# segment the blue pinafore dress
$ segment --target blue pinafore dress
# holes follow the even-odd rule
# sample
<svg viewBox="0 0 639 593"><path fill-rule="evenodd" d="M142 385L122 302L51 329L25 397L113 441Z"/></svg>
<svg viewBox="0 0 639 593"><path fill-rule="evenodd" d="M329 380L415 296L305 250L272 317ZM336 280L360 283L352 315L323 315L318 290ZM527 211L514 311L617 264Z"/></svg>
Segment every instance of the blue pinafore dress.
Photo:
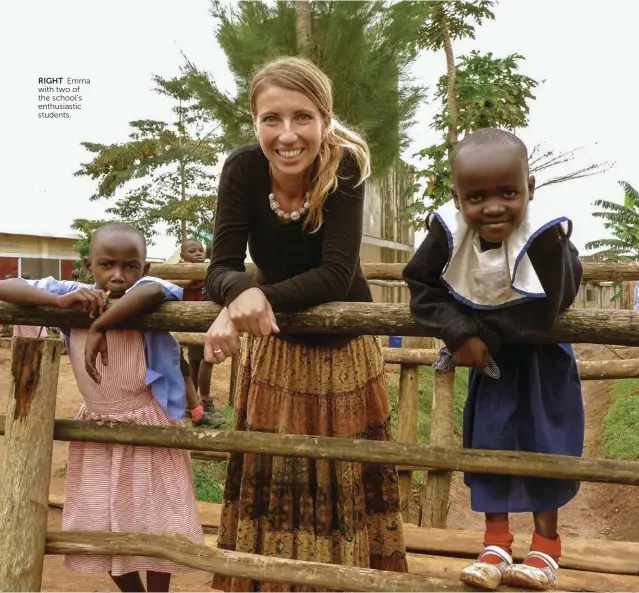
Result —
<svg viewBox="0 0 639 593"><path fill-rule="evenodd" d="M463 417L463 444L465 448L521 451L576 456L582 456L585 424L581 385L574 353L571 344L504 344L493 358L499 372L499 377L472 368L469 373L469 389ZM531 201L525 220L500 248L482 252L478 236L469 229L458 211L448 204L435 214L446 231L449 244L449 260L441 278L456 299L474 309L497 309L520 304L532 298L544 298L545 292L526 253L534 238L550 226L567 222L566 217L554 217L545 209L536 209ZM471 490L471 507L475 512L492 513L537 512L558 509L571 500L579 490L579 481L489 474L465 473L464 480Z"/></svg>

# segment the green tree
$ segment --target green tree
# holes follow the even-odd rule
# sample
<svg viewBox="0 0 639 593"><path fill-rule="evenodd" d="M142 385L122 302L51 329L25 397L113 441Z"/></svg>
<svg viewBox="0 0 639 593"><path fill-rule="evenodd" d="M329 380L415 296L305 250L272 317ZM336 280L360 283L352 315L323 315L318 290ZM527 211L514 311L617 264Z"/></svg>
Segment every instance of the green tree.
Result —
<svg viewBox="0 0 639 593"><path fill-rule="evenodd" d="M602 209L592 215L603 220L603 227L611 233L611 237L595 240L586 244L586 249L607 249L610 258L619 261L639 261L639 192L626 181L618 181L624 192L624 203L620 204L606 200L596 200L593 205Z"/></svg>
<svg viewBox="0 0 639 593"><path fill-rule="evenodd" d="M252 74L264 63L274 58L301 53L315 62L332 80L334 95L334 110L337 117L347 124L355 127L367 140L370 146L375 174L382 175L391 167L408 144L408 132L420 101L425 95L425 89L415 84L409 76L410 67L417 56L420 28L429 10L427 2L342 2L320 1L296 3L290 0L268 4L262 0L225 4L217 0L212 2L211 12L217 22L216 39L226 54L229 68L236 82L236 93L232 96L219 89L211 77L187 60L185 70L203 108L207 109L222 126L221 136L224 149L230 150L244 143L255 141L249 103L248 91Z"/></svg>
<svg viewBox="0 0 639 593"><path fill-rule="evenodd" d="M78 259L74 263L74 268L79 274L80 282L89 282L90 278L84 267L84 260L89 254L89 247L93 233L97 228L111 221L103 220L75 219L70 227L77 232L80 236L78 240L74 245L74 249L78 255Z"/></svg>
<svg viewBox="0 0 639 593"><path fill-rule="evenodd" d="M474 51L468 56L461 56L456 69L456 128L463 136L482 127L498 127L513 130L528 126L528 101L534 99L533 90L539 83L533 79L518 72L518 66L523 57L516 53L499 59L491 53L482 55ZM416 198L406 216L411 217L419 229L423 226L424 215L429 211L436 209L452 198L452 181L450 173L450 157L454 145L449 141L451 120L448 75L442 75L439 80L433 97L439 105L439 110L433 119L430 127L442 133L442 142L422 149L416 156L425 161L427 165L422 169L416 168L414 174L417 181L412 187Z"/></svg>
<svg viewBox="0 0 639 593"><path fill-rule="evenodd" d="M519 54L512 54L503 58L495 57L492 53L482 54L473 50L468 56L461 56L456 69L457 87L457 130L464 136L480 128L495 127L514 131L528 126L529 102L535 99L534 90L540 83L536 80L521 73L519 67L524 58ZM438 208L452 198L452 183L449 160L454 146L448 141L450 122L447 74L439 79L434 98L439 104L439 109L430 126L443 134L441 142L423 149L416 155L425 162L424 168L414 168L415 183L410 187L416 198L404 216L411 219L416 228L422 228L426 213ZM551 169L562 166L573 161L580 148L567 151L543 150L539 144L531 150L529 156L529 166L531 174L548 174ZM537 189L553 184L565 182L601 173L612 165L607 162L590 164L549 178L538 184Z"/></svg>
<svg viewBox="0 0 639 593"><path fill-rule="evenodd" d="M86 142L81 144L95 156L91 162L85 163L75 175L89 177L98 182L98 189L89 199L95 200L116 198L115 203L105 210L118 220L128 222L140 228L151 242L159 224L166 225L167 233L179 240L212 228L216 201L215 177L212 167L217 163L219 151L215 135L216 127L208 112L198 106L184 76L168 79L154 76L155 91L171 100L176 118L172 123L153 120L138 120L129 122L133 130L126 142L108 145ZM119 189L126 189L125 196L115 197Z"/></svg>
<svg viewBox="0 0 639 593"><path fill-rule="evenodd" d="M456 67L452 41L463 38L475 38L475 26L481 25L484 20L494 20L494 15L491 9L497 3L493 0L454 1L448 0L436 0L427 3L430 10L420 31L420 43L421 47L435 51L443 49L446 57L447 75L446 80L447 138L447 143L451 146L456 145L458 134L458 110L457 101L458 97L456 75Z"/></svg>

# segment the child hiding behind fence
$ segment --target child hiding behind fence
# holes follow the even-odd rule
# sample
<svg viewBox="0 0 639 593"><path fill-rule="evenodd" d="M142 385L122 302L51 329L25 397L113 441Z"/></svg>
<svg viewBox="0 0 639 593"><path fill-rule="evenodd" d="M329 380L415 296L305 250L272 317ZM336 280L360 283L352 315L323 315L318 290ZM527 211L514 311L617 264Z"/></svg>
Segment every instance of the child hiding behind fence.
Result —
<svg viewBox="0 0 639 593"><path fill-rule="evenodd" d="M514 450L581 456L584 436L584 416L580 380L571 344L526 344L549 330L560 313L570 306L578 292L582 271L577 251L570 241L571 223L564 216L553 216L547 207L533 207L535 180L529 175L526 145L513 134L496 129L481 129L463 139L454 150L452 162L454 200L429 217L429 234L403 272L411 293L410 309L415 320L447 344L436 367L443 371L457 365L470 367L468 398L464 412L463 443L466 448ZM579 485L576 481L487 474L466 474L465 481L470 488L472 510L486 513L485 548L477 562L462 571L461 580L469 585L494 590L501 584L542 590L554 586L562 546L557 530L558 510L576 495ZM509 526L509 512L533 512L535 528L530 551L522 565L511 562L513 538Z"/></svg>
<svg viewBox="0 0 639 593"><path fill-rule="evenodd" d="M204 360L204 346L190 345L187 349L189 363L183 362L183 373L187 389L187 402L194 426L208 426L216 428L226 424L226 417L220 412L216 410L211 394L212 364ZM200 240L188 239L181 243L181 263L204 263L205 249ZM179 283L184 288L183 301L198 301L207 300L203 280L187 280Z"/></svg>
<svg viewBox="0 0 639 593"><path fill-rule="evenodd" d="M94 232L85 266L96 282L94 286L50 278L34 281L13 279L0 282L0 299L12 303L87 310L93 320L90 329L73 329L65 335L72 367L84 402L77 416L81 420L108 421L151 426L180 426L185 409L185 386L180 370L180 347L168 332L145 332L112 329L125 321L154 308L165 300L181 300L183 289L161 280L143 276L147 271L145 238L136 228L121 224L107 224ZM193 478L188 452L176 449L82 442L70 443L63 522L63 530L179 534L203 544L203 534L196 507ZM147 571L147 591L168 591L172 573L191 570L167 560L137 556L74 555L65 557L65 565L81 572L108 572L121 591L145 591L139 571ZM106 310L107 296L118 299Z"/></svg>

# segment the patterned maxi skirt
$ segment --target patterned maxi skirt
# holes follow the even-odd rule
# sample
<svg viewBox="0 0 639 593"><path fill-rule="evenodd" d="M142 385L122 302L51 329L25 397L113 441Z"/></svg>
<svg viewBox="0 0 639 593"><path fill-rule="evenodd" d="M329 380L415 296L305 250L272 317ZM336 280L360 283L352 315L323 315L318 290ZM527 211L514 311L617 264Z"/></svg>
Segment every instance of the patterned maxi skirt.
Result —
<svg viewBox="0 0 639 593"><path fill-rule="evenodd" d="M407 572L396 468L392 465L370 464L246 453L230 455L218 541L219 548L274 557ZM315 347L295 344L272 337L262 338L249 337L242 346L238 374L234 430L381 440L390 440L390 407L386 391L382 356L378 339L364 335L338 347ZM229 591L298 591L307 589L281 583L261 582L215 575L212 587Z"/></svg>

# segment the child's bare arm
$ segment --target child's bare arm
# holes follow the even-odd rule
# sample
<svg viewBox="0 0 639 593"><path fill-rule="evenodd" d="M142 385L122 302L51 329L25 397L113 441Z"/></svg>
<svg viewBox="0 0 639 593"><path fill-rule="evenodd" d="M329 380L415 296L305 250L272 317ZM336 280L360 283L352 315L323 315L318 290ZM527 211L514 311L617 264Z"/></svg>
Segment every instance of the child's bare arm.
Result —
<svg viewBox="0 0 639 593"><path fill-rule="evenodd" d="M0 282L0 300L10 303L31 306L46 306L64 309L83 310L90 312L90 317L96 317L106 308L106 295L100 290L91 290L85 287L79 288L73 283L56 282L57 289L52 292L46 289L36 287L21 279L9 279Z"/></svg>
<svg viewBox="0 0 639 593"><path fill-rule="evenodd" d="M59 296L55 295L32 286L23 280L19 279L7 279L0 282L0 300L9 303L24 305L41 306L58 307Z"/></svg>
<svg viewBox="0 0 639 593"><path fill-rule="evenodd" d="M154 308L165 300L165 290L162 284L155 282L147 282L129 290L105 312L93 322L90 328L85 346L85 368L89 376L97 383L101 383L101 376L96 366L97 355L100 354L102 364L108 367L108 349L106 332L133 317Z"/></svg>
<svg viewBox="0 0 639 593"><path fill-rule="evenodd" d="M145 312L157 306L165 300L165 292L164 288L161 284L154 282L149 282L135 287L128 291L119 299L114 301L113 305L94 321L91 327L92 331L103 333L117 326L135 316Z"/></svg>

